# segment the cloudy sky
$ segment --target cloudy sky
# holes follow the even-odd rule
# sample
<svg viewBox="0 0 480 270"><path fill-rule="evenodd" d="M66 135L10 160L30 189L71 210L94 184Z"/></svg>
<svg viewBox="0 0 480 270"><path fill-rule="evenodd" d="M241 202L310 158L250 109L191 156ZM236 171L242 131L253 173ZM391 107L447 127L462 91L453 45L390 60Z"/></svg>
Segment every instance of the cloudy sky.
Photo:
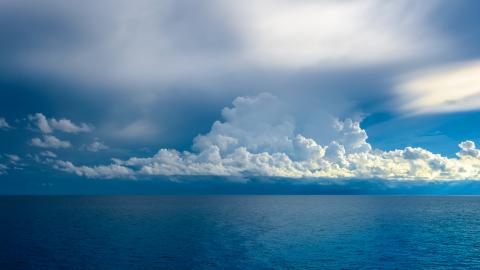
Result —
<svg viewBox="0 0 480 270"><path fill-rule="evenodd" d="M139 188L176 190L170 183L182 183L182 188L189 191L233 188L259 190L259 183L267 183L284 191L294 182L311 187L356 183L354 189L369 189L373 185L391 186L401 183L469 183L480 180L480 130L480 30L478 26L480 3L474 0L443 1L319 0L247 0L243 1L193 0L85 1L77 3L50 0L40 1L5 0L0 2L0 190L4 193L47 193L103 190L113 192Z"/></svg>

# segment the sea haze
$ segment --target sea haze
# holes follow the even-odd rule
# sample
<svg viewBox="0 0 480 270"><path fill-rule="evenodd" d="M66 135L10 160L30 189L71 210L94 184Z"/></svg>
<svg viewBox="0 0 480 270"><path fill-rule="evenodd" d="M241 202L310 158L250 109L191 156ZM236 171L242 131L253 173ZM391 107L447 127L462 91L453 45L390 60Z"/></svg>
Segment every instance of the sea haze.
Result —
<svg viewBox="0 0 480 270"><path fill-rule="evenodd" d="M480 197L472 196L298 196L265 196L0 196L0 269L305 269L309 268L324 269L396 269L480 269L480 244L477 237L480 232Z"/></svg>
<svg viewBox="0 0 480 270"><path fill-rule="evenodd" d="M410 181L376 179L372 180L352 179L294 179L274 177L255 177L243 178L206 176L163 178L139 181L110 179L103 181L86 180L82 177L60 177L27 179L7 176L3 181L0 195L228 195L265 195L269 194L284 195L413 195L480 195L480 181L470 181L466 180L446 181L437 180L425 181ZM21 186L17 182L24 182Z"/></svg>

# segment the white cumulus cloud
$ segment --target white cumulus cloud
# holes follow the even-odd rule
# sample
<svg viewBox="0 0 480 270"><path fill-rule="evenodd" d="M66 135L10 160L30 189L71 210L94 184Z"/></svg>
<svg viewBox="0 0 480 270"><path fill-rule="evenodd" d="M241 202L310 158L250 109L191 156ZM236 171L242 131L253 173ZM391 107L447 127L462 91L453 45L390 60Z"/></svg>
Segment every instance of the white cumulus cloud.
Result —
<svg viewBox="0 0 480 270"><path fill-rule="evenodd" d="M85 149L88 151L93 152L97 152L108 149L109 147L102 142L98 140L94 140L91 144L85 146Z"/></svg>
<svg viewBox="0 0 480 270"><path fill-rule="evenodd" d="M465 157L480 158L480 150L476 148L476 146L474 142L472 141L464 141L459 144L460 149L461 149L457 154L460 158Z"/></svg>
<svg viewBox="0 0 480 270"><path fill-rule="evenodd" d="M225 108L222 113L222 120L214 123L209 133L197 137L194 141L193 152L162 149L152 157L133 157L126 160L115 159L112 164L92 167L78 166L66 161L56 161L55 168L91 178L135 178L142 176L164 175L168 176L181 175L257 176L270 176L296 178L311 180L326 178L400 179L405 180L445 180L480 179L480 156L473 142L467 141L461 143L458 158L448 158L421 148L408 147L399 150L387 151L372 148L367 141L368 137L365 131L360 126L359 122L348 119L342 121L338 120L332 125L323 128L335 130L337 137L328 144L320 145L315 140L297 133L294 118L283 111L282 102L275 96L266 93L252 97L240 97L234 100L232 107Z"/></svg>
<svg viewBox="0 0 480 270"><path fill-rule="evenodd" d="M53 166L57 169L68 172L74 173L80 176L84 176L90 178L103 178L107 179L116 178L134 178L134 175L131 169L123 166L114 164L106 166L97 166L93 167L81 166L79 167L75 166L70 162L61 161L57 161Z"/></svg>

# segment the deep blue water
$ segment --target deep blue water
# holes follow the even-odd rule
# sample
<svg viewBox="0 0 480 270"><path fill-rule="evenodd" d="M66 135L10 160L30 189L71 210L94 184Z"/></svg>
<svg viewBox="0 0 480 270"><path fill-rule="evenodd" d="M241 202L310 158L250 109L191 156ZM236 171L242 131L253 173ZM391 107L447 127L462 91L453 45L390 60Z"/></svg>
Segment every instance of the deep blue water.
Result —
<svg viewBox="0 0 480 270"><path fill-rule="evenodd" d="M0 197L0 269L343 269L437 269L480 268L480 197L318 196L90 196L51 196L25 197Z"/></svg>

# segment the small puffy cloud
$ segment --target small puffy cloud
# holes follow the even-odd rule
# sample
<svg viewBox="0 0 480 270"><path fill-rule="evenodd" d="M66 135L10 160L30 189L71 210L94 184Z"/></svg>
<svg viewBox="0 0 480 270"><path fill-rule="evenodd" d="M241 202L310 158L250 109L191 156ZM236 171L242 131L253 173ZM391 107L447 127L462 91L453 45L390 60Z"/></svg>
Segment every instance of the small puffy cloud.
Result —
<svg viewBox="0 0 480 270"><path fill-rule="evenodd" d="M49 158L56 158L57 156L56 154L50 151L43 151L40 153L40 157L41 156Z"/></svg>
<svg viewBox="0 0 480 270"><path fill-rule="evenodd" d="M461 142L459 145L460 149L461 149L457 154L458 157L467 157L480 158L480 150L475 148L477 147L473 141L466 140L468 141Z"/></svg>
<svg viewBox="0 0 480 270"><path fill-rule="evenodd" d="M37 128L43 133L52 133L52 129L49 124L47 118L41 113L36 113L36 114L28 116L28 119L36 124Z"/></svg>
<svg viewBox="0 0 480 270"><path fill-rule="evenodd" d="M90 132L94 129L92 126L85 123L75 124L71 120L63 118L58 120L54 118L47 119L42 113L37 113L33 115L29 115L28 119L36 124L36 125L41 132L46 134L51 133L55 130L58 130L67 133L73 133Z"/></svg>
<svg viewBox="0 0 480 270"><path fill-rule="evenodd" d="M71 143L68 141L63 141L52 135L44 135L43 138L34 138L31 140L31 144L38 147L45 148L67 148L71 147Z"/></svg>
<svg viewBox="0 0 480 270"><path fill-rule="evenodd" d="M13 154L2 154L4 155L0 155L0 159L3 159L2 163L0 163L0 175L5 174L7 174L9 170L22 170L25 165L21 163L21 157L17 155Z"/></svg>
<svg viewBox="0 0 480 270"><path fill-rule="evenodd" d="M96 140L90 144L85 146L85 149L88 151L93 152L97 152L108 149L109 147L102 142L97 140Z"/></svg>
<svg viewBox="0 0 480 270"><path fill-rule="evenodd" d="M57 120L53 118L49 120L50 125L55 129L63 132L70 133L91 132L93 128L85 123L75 124L70 120L66 119L61 119Z"/></svg>
<svg viewBox="0 0 480 270"><path fill-rule="evenodd" d="M5 118L1 117L0 118L0 130L10 129L11 127L8 122L7 122Z"/></svg>
<svg viewBox="0 0 480 270"><path fill-rule="evenodd" d="M5 154L5 155L11 162L15 163L21 160L21 159L18 155L12 154Z"/></svg>

